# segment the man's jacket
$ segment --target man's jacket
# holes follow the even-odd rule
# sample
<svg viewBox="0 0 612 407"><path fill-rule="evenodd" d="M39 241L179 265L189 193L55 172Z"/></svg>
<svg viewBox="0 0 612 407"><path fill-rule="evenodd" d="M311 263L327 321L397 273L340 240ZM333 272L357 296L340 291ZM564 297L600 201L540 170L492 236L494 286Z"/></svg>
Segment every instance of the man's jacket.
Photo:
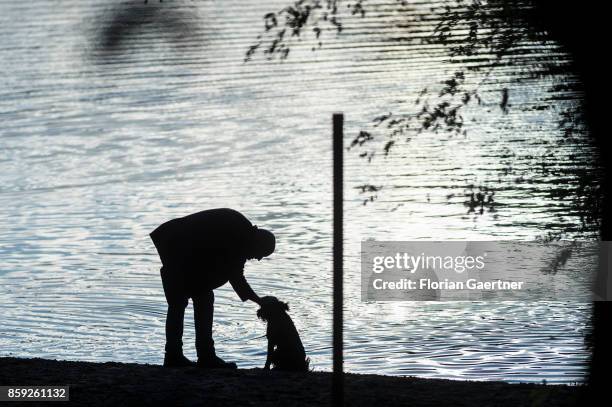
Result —
<svg viewBox="0 0 612 407"><path fill-rule="evenodd" d="M211 290L219 287L229 281L243 302L251 297L252 290L243 275L244 265L254 238L256 227L243 215L237 211L224 208L203 211L165 222L149 234L156 247L164 267L168 272L181 274L187 294L192 294L202 290Z"/></svg>

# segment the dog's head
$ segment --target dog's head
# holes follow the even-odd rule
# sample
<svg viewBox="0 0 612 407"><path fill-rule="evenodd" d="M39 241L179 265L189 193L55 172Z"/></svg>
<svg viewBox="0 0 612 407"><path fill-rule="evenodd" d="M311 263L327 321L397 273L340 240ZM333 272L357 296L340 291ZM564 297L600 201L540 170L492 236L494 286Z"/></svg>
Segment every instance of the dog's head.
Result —
<svg viewBox="0 0 612 407"><path fill-rule="evenodd" d="M288 304L279 300L275 297L271 296L261 297L261 302L260 307L257 313L258 318L264 321L267 321L274 316L289 310Z"/></svg>

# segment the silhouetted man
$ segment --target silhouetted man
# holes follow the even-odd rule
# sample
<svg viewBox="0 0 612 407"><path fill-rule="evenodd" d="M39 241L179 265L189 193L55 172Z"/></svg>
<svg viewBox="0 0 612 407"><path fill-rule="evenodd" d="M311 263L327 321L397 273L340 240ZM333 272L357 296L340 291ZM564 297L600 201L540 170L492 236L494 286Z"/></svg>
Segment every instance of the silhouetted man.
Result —
<svg viewBox="0 0 612 407"><path fill-rule="evenodd" d="M217 288L229 281L235 291L243 301L250 300L260 305L261 299L252 289L244 277L243 268L247 259L260 259L272 254L275 248L275 236L270 232L256 227L242 214L232 209L223 208L207 210L172 220L161 225L150 234L162 261L161 276L168 307L166 323L166 341L164 366L175 367L195 365L183 355L182 343L184 312L190 297L193 303L196 335L197 365L203 367L224 367L235 368L237 364L226 362L216 356L212 334L213 310L214 298L213 289Z"/></svg>

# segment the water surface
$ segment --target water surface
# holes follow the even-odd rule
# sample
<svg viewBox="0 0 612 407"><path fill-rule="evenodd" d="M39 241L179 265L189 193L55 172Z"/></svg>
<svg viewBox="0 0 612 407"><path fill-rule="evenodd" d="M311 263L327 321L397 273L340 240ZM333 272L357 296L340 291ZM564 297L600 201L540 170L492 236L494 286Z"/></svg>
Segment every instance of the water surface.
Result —
<svg viewBox="0 0 612 407"><path fill-rule="evenodd" d="M422 88L437 85L455 70L444 48L413 40L433 31L428 4L414 3L404 16L395 12L395 3L380 3L364 18L346 19L343 35L328 35L322 47L313 53L307 40L297 42L286 61L269 61L259 56L244 64L245 52L262 30L263 14L283 8L287 1L164 1L165 13L188 21L188 33L167 34L172 22L144 24L126 35L112 51L101 52L101 34L115 12L133 3L65 1L61 2L4 0L0 6L0 283L0 354L75 360L162 363L165 307L159 272L159 260L147 234L163 221L207 208L227 206L240 210L255 223L277 234L277 252L267 260L247 263L246 276L260 295L272 294L290 302L291 311L315 370L331 369L331 113L341 110L346 114L346 145L362 129L374 130L372 120L385 112L409 111ZM346 153L346 369L353 372L444 378L569 383L583 380L587 355L584 343L590 306L570 303L361 303L359 285L359 245L362 239L472 239L533 239L554 230L587 239L571 197L559 200L553 192L577 182L572 170L593 170L592 151L584 134L560 144L559 112L579 105L579 95L552 89L558 81L573 82L571 75L512 81L530 61L503 65L483 88L484 106L467 111L466 122L476 120L466 136L422 133L369 163L352 150ZM265 355L265 326L255 318L255 306L243 302L226 286L216 292L214 335L219 353L243 367L263 366ZM496 211L481 214L467 213L465 193L484 185L495 189ZM554 44L526 45L531 59L567 59ZM363 206L362 184L384 185L375 201ZM186 316L186 353L194 356L191 305ZM498 106L503 87L510 87L511 107L506 115ZM552 170L543 175L533 169L543 159Z"/></svg>

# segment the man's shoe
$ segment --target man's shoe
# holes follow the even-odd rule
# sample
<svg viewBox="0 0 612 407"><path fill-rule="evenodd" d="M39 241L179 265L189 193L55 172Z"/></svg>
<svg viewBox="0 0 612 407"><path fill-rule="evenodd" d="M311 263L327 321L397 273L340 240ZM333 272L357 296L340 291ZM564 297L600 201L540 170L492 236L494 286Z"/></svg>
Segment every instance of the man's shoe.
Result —
<svg viewBox="0 0 612 407"><path fill-rule="evenodd" d="M166 353L164 358L164 362L163 367L192 367L196 366L196 363L188 359L182 354L172 354Z"/></svg>
<svg viewBox="0 0 612 407"><path fill-rule="evenodd" d="M236 369L237 367L236 363L232 362L227 362L223 360L217 356L213 356L212 358L207 358L205 359L199 358L197 364L198 368L219 368L232 369Z"/></svg>

